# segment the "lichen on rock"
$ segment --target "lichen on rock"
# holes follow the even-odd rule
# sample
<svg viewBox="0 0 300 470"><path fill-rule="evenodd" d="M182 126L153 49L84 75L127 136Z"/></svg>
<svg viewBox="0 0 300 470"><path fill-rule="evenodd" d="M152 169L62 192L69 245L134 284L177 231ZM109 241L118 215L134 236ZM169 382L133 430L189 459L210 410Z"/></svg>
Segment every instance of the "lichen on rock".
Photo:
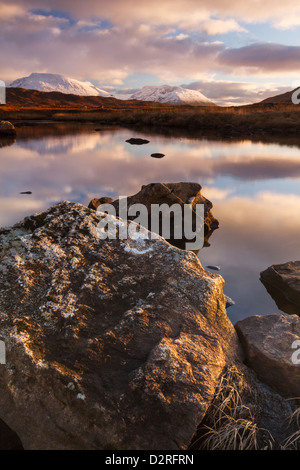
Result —
<svg viewBox="0 0 300 470"><path fill-rule="evenodd" d="M26 449L185 449L212 400L217 382L226 364L240 357L240 348L235 330L227 316L222 277L205 271L194 253L176 249L161 237L145 240L143 246L136 240L100 240L97 233L98 219L94 211L75 203L61 202L41 214L27 218L10 228L0 231L0 338L6 344L7 364L0 366L0 418L16 431Z"/></svg>

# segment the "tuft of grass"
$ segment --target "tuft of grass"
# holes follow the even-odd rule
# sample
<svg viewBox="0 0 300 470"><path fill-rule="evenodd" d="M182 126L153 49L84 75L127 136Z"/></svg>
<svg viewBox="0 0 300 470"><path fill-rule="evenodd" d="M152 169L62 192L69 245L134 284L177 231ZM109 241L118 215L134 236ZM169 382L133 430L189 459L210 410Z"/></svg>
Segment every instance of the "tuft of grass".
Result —
<svg viewBox="0 0 300 470"><path fill-rule="evenodd" d="M216 428L217 429L207 427L207 432L201 447L202 449L215 450L259 450L259 446L257 438L259 429L253 419L246 419L240 418L236 419L228 415L221 426Z"/></svg>
<svg viewBox="0 0 300 470"><path fill-rule="evenodd" d="M295 432L284 441L283 442L280 446L280 450L300 450L300 430L299 430Z"/></svg>
<svg viewBox="0 0 300 470"><path fill-rule="evenodd" d="M259 427L249 407L244 404L245 397L252 395L252 399L255 401L255 392L253 392L245 379L243 373L235 366L230 366L222 376L218 386L212 403L208 411L204 422L198 433L198 437L192 442L191 448L201 450L250 450L273 449L273 438L269 432Z"/></svg>
<svg viewBox="0 0 300 470"><path fill-rule="evenodd" d="M280 445L280 450L300 450L300 406L293 411L293 412L290 417L289 424L289 426L294 425L299 429L295 431L283 441ZM297 398L292 399L297 401L300 399L298 398Z"/></svg>

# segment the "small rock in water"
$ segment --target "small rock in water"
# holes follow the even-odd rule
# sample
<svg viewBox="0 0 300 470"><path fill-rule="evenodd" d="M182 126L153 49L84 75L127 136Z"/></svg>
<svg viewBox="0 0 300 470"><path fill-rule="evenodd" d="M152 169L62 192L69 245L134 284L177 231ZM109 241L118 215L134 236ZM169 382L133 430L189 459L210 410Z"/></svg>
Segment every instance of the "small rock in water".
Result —
<svg viewBox="0 0 300 470"><path fill-rule="evenodd" d="M134 145L141 145L149 143L149 141L145 139L139 138L131 138L127 140L126 141L126 142L131 144Z"/></svg>
<svg viewBox="0 0 300 470"><path fill-rule="evenodd" d="M157 158L163 158L165 155L161 153L154 153L150 155L152 156L150 157Z"/></svg>
<svg viewBox="0 0 300 470"><path fill-rule="evenodd" d="M4 121L0 120L0 136L7 136L16 135L16 130L13 124L8 121Z"/></svg>
<svg viewBox="0 0 300 470"><path fill-rule="evenodd" d="M219 271L221 268L220 266L215 266L210 265L206 266L208 269L211 269Z"/></svg>
<svg viewBox="0 0 300 470"><path fill-rule="evenodd" d="M33 193L30 191L23 191L25 192L20 192L20 194L25 194L28 195Z"/></svg>
<svg viewBox="0 0 300 470"><path fill-rule="evenodd" d="M226 300L226 308L230 308L228 307L235 305L235 301L234 301L228 296L224 294L224 296Z"/></svg>

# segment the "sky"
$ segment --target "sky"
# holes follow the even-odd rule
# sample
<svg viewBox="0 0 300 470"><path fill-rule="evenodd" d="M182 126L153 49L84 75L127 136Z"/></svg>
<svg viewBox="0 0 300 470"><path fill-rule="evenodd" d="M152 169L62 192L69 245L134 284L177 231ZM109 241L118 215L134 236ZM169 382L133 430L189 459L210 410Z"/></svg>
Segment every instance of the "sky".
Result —
<svg viewBox="0 0 300 470"><path fill-rule="evenodd" d="M116 95L129 94L146 85L179 85L199 91L219 104L230 105L257 102L265 98L296 88L300 83L300 2L293 0L160 0L50 0L46 1L28 0L0 0L0 79L7 83L35 72L59 73L71 78L88 81Z"/></svg>

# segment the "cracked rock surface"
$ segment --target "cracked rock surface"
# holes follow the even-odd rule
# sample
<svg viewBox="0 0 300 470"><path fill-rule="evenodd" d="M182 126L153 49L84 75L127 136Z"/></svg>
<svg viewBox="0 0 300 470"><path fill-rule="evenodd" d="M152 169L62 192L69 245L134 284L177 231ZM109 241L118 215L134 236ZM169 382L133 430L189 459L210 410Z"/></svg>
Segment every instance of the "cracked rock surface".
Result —
<svg viewBox="0 0 300 470"><path fill-rule="evenodd" d="M0 365L0 418L18 434L25 449L185 449L212 400L217 382L226 364L240 357L240 348L236 332L226 314L226 299L223 293L223 277L204 271L195 253L177 249L158 236L154 239L100 240L96 230L98 221L95 212L79 204L63 202L38 215L28 217L11 228L0 230L0 338L6 345L6 364ZM126 222L114 218L116 229Z"/></svg>

